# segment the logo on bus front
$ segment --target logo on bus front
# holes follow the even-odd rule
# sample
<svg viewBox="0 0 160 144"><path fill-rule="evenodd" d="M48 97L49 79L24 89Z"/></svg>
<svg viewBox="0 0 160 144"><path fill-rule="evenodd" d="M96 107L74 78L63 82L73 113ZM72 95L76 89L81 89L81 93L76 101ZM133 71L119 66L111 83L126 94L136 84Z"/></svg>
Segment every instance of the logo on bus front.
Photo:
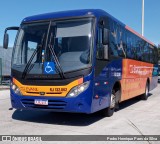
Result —
<svg viewBox="0 0 160 144"><path fill-rule="evenodd" d="M40 95L45 95L45 92L40 92Z"/></svg>

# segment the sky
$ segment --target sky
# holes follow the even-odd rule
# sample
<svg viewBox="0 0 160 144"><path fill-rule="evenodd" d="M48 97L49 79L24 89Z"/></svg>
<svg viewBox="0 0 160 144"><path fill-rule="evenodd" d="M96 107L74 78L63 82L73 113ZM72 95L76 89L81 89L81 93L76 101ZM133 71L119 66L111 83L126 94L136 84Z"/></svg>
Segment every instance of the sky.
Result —
<svg viewBox="0 0 160 144"><path fill-rule="evenodd" d="M3 39L4 31L6 27L15 26L19 26L21 22L25 17L40 14L51 12L63 11L65 10L86 9L102 9L104 10L125 24L132 28L139 33L141 33L141 20L142 0L1 0L0 5L0 46L4 45L3 44ZM151 41L157 45L160 43L160 29L159 31L160 23L160 12L159 8L160 4L160 0L145 0L145 19L144 36ZM9 32L10 36L9 46L13 47L15 36L15 32Z"/></svg>

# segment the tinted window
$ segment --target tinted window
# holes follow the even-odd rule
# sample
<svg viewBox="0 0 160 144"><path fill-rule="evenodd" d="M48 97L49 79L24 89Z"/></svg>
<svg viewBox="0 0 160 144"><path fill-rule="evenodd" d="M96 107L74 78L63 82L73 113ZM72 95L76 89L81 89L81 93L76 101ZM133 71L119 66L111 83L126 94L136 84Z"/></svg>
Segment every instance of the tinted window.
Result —
<svg viewBox="0 0 160 144"><path fill-rule="evenodd" d="M124 41L125 33L124 29L118 24L115 22L111 20L110 23L110 41L111 55L118 57L118 56L120 57L124 57L125 49Z"/></svg>
<svg viewBox="0 0 160 144"><path fill-rule="evenodd" d="M146 62L150 62L150 52L148 47L148 43L145 43L144 47L143 56L143 61Z"/></svg>

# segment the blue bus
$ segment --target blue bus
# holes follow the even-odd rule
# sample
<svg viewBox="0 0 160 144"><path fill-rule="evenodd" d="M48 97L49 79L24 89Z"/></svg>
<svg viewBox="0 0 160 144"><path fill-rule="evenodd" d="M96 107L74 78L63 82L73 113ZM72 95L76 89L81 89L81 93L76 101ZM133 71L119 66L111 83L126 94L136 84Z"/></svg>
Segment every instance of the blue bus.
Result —
<svg viewBox="0 0 160 144"><path fill-rule="evenodd" d="M115 110L119 108L119 103L129 99L140 95L142 99L146 100L148 99L149 91L153 89L157 86L158 74L158 56L157 47L151 42L103 10L95 9L87 9L83 10L76 10L50 13L32 16L24 18L19 27L9 27L5 29L3 45L6 49L8 46L9 36L7 32L9 30L18 30L13 50L11 69L11 78L10 95L12 107L16 109L37 110L42 110L60 112L93 113L99 111L101 111L104 116L112 116Z"/></svg>

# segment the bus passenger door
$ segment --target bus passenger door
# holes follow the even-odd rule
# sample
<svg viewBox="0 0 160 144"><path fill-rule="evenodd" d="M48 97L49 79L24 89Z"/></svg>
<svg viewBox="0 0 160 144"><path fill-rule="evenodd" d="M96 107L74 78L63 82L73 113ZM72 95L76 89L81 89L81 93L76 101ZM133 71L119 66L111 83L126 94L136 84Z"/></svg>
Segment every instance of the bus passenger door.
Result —
<svg viewBox="0 0 160 144"><path fill-rule="evenodd" d="M96 47L96 51L95 55L96 55L95 63L95 67L94 72L95 72L94 85L94 94L92 106L92 111L94 112L105 108L109 105L108 101L110 88L107 85L108 75L108 71L107 67L109 62L108 59L108 41L106 40L105 42L103 41L104 37L104 32L105 34L105 38L107 38L109 34L109 32L106 25L102 25L105 23L107 23L107 19L104 23L100 23L98 28L97 35Z"/></svg>

